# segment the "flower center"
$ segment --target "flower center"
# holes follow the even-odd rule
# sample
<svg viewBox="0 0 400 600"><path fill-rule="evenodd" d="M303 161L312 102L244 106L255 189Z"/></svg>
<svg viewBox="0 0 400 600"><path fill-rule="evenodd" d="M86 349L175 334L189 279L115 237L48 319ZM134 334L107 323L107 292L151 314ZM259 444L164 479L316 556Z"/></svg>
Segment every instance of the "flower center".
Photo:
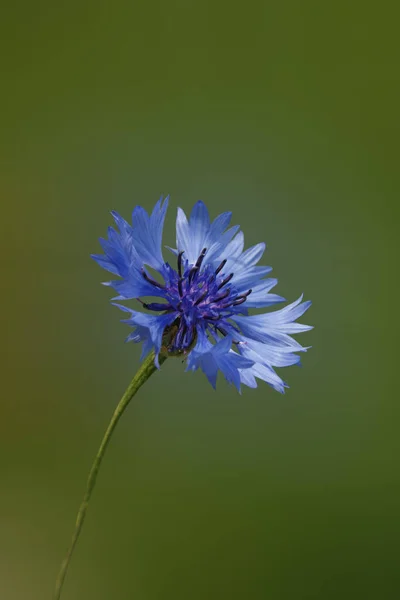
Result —
<svg viewBox="0 0 400 600"><path fill-rule="evenodd" d="M202 268L208 249L204 247L195 264L191 265L184 261L184 251L179 252L177 259L177 271L170 269L168 282L164 285L154 280L142 269L142 274L145 279L154 286L165 290L167 304L157 303L143 304L144 308L151 310L178 313L177 317L172 326L176 333L170 345L170 351L184 351L189 349L196 340L196 327L201 323L205 328L210 327L215 331L225 336L227 333L224 327L224 320L230 317L234 312L234 307L243 304L252 290L240 294L230 282L234 276L233 272L226 274L223 270L227 262L225 258L215 269L211 264L207 264Z"/></svg>

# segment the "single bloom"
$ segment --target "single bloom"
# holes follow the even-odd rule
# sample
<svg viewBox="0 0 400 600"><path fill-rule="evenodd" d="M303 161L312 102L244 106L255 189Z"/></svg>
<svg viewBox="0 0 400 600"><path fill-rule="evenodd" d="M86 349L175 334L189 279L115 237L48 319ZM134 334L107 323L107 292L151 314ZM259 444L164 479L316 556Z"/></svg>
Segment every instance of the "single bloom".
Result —
<svg viewBox="0 0 400 600"><path fill-rule="evenodd" d="M99 265L120 278L104 284L111 286L119 295L112 300L136 299L146 312L140 312L119 304L114 304L130 315L123 321L134 328L126 341L143 342L142 359L153 349L157 366L160 351L185 358L188 371L201 368L215 389L218 371L240 391L241 384L257 388L256 378L263 380L282 394L288 386L273 369L301 363L297 353L307 351L290 336L313 328L296 322L310 306L311 302L302 302L302 297L282 309L260 314L249 315L249 308L267 308L286 300L270 291L277 283L277 279L264 277L273 269L258 264L265 250L265 243L260 243L244 251L244 237L238 226L229 227L231 212L222 213L211 223L206 205L201 200L195 204L188 220L182 209L178 208L176 227L176 249L168 248L174 255L174 267L164 260L162 249L162 235L168 200L161 197L150 216L141 206L134 207L131 225L115 211L111 213L119 230L108 227L108 239L99 239L105 254L91 256Z"/></svg>

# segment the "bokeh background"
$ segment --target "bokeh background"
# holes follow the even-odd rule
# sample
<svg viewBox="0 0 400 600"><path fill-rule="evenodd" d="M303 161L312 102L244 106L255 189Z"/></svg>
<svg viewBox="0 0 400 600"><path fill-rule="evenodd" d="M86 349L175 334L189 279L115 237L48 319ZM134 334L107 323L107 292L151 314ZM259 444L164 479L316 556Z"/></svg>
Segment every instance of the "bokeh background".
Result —
<svg viewBox="0 0 400 600"><path fill-rule="evenodd" d="M164 243L173 244L176 206L189 210L195 201L203 198L213 215L232 209L234 222L242 225L247 245L267 241L266 261L280 280L276 291L293 301L302 291L314 304L303 320L316 328L301 339L314 347L303 358L303 368L289 368L284 374L291 387L283 397L263 384L240 395L221 380L216 394L201 374L187 374L179 360L170 360L147 384L124 417L108 451L63 594L64 600L221 600L396 599L400 597L399 538L398 406L394 378L396 295L390 292L399 272L395 257L399 193L399 76L398 23L394 2L217 2L49 2L7 3L0 24L1 63L0 128L1 261L0 548L0 600L43 600L51 597L55 576L69 540L90 465L110 415L138 365L139 348L122 343L128 332L117 309L109 305L110 290L99 285L107 277L89 257L112 221L108 211L115 209L128 218L136 203L150 209L161 194L172 194Z"/></svg>

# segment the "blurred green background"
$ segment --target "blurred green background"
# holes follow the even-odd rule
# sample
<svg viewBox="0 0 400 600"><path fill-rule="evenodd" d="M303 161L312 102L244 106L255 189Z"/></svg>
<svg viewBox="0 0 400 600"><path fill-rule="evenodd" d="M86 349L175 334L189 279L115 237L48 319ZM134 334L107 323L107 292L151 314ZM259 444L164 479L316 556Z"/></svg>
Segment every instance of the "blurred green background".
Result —
<svg viewBox="0 0 400 600"><path fill-rule="evenodd" d="M302 292L314 302L304 321L316 327L300 340L313 348L303 359L303 369L292 367L283 374L291 387L283 397L261 383L257 390L244 389L241 396L221 380L216 394L201 374L187 374L179 360L169 360L145 387L123 418L106 456L80 542L68 575L62 600L220 600L396 599L400 597L399 540L398 406L393 378L395 324L388 320L396 297L388 290L399 269L394 265L399 195L399 63L396 3L291 1L277 2L80 2L56 3L47 1L8 4L2 9L1 38L0 154L2 313L0 447L0 600L43 600L51 597L54 580L72 531L90 465L110 415L138 365L139 348L123 342L128 331L118 310L109 305L110 290L99 285L107 277L89 257L112 221L108 211L114 208L127 218L136 203L150 209L161 194L172 194L164 243L173 244L176 206L189 210L197 199L205 200L213 216L228 209L244 231L247 246L265 240L268 246L266 260L280 281L276 291L292 301Z"/></svg>

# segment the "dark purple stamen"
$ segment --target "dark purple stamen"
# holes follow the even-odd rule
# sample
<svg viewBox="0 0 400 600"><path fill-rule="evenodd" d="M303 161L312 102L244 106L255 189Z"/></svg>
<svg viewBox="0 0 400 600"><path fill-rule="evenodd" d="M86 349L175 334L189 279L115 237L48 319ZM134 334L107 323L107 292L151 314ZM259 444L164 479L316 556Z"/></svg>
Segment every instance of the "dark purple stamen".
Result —
<svg viewBox="0 0 400 600"><path fill-rule="evenodd" d="M208 289L195 301L195 305L199 305L208 295L209 292Z"/></svg>
<svg viewBox="0 0 400 600"><path fill-rule="evenodd" d="M195 276L199 271L205 255L207 251L207 248L203 248L203 249L196 262L194 266L189 273L188 280L188 281L190 285Z"/></svg>
<svg viewBox="0 0 400 600"><path fill-rule="evenodd" d="M224 259L220 264L215 271L215 274L218 275L218 273L222 270L225 265L227 261L227 259Z"/></svg>
<svg viewBox="0 0 400 600"><path fill-rule="evenodd" d="M195 266L199 269L202 263L204 258L207 251L207 248L203 248L203 249L196 262Z"/></svg>
<svg viewBox="0 0 400 600"><path fill-rule="evenodd" d="M252 293L252 289L249 289L247 292L240 295L233 301L233 306L236 306L241 304L245 302L246 301L248 296Z"/></svg>
<svg viewBox="0 0 400 600"><path fill-rule="evenodd" d="M153 279L146 273L144 269L141 270L143 278L147 281L154 286L159 288L161 289L165 289L165 286L164 286Z"/></svg>
<svg viewBox="0 0 400 600"><path fill-rule="evenodd" d="M225 304L220 305L219 309L224 309L228 308L233 305L234 306L240 305L241 304L246 301L247 298L252 291L252 289L249 290L249 291L245 293L238 296L231 301ZM227 295L225 294L225 295L220 297L220 299L224 299ZM228 295L229 295L230 291L228 291Z"/></svg>
<svg viewBox="0 0 400 600"><path fill-rule="evenodd" d="M246 297L246 298L251 294L253 290L251 288L245 293L240 295L239 297Z"/></svg>
<svg viewBox="0 0 400 600"><path fill-rule="evenodd" d="M177 349L180 347L183 341L184 336L186 332L187 328L186 324L181 322L179 329L177 333L174 341L174 345Z"/></svg>
<svg viewBox="0 0 400 600"><path fill-rule="evenodd" d="M172 349L184 351L190 347L193 341L195 334L195 325L188 326L184 320L181 317L178 322L178 330L172 344Z"/></svg>
<svg viewBox="0 0 400 600"><path fill-rule="evenodd" d="M230 291L228 288L224 293L219 296L216 296L214 300L213 299L213 303L215 303L219 302L223 300L230 295Z"/></svg>
<svg viewBox="0 0 400 600"><path fill-rule="evenodd" d="M170 311L174 308L169 304L163 303L152 303L146 304L148 303L143 303L143 307L149 310L156 311Z"/></svg>
<svg viewBox="0 0 400 600"><path fill-rule="evenodd" d="M192 326L188 327L185 335L184 342L184 346L186 347L190 346L194 338L195 332L195 328L192 324Z"/></svg>
<svg viewBox="0 0 400 600"><path fill-rule="evenodd" d="M189 285L191 284L194 278L194 277L198 270L198 268L199 267L195 266L190 270L188 277L188 281Z"/></svg>
<svg viewBox="0 0 400 600"><path fill-rule="evenodd" d="M184 251L180 251L182 252L179 252L177 262L178 268L178 272L180 279L182 276L182 257L184 253Z"/></svg>
<svg viewBox="0 0 400 600"><path fill-rule="evenodd" d="M227 336L228 335L226 330L223 328L219 326L215 326L215 329L220 332L223 336Z"/></svg>
<svg viewBox="0 0 400 600"><path fill-rule="evenodd" d="M234 305L232 306L237 306L243 304L246 300L248 298L244 297L243 298L237 299L232 303Z"/></svg>
<svg viewBox="0 0 400 600"><path fill-rule="evenodd" d="M231 273L219 284L218 289L220 289L225 285L233 278L234 275L235 274Z"/></svg>
<svg viewBox="0 0 400 600"><path fill-rule="evenodd" d="M179 296L182 297L183 295L183 290L182 285L183 279L180 277L178 281L178 288Z"/></svg>
<svg viewBox="0 0 400 600"><path fill-rule="evenodd" d="M143 302L140 298L137 298L137 302L138 300L144 308L149 310L156 311L169 311L173 309L172 305L168 303L147 303Z"/></svg>

